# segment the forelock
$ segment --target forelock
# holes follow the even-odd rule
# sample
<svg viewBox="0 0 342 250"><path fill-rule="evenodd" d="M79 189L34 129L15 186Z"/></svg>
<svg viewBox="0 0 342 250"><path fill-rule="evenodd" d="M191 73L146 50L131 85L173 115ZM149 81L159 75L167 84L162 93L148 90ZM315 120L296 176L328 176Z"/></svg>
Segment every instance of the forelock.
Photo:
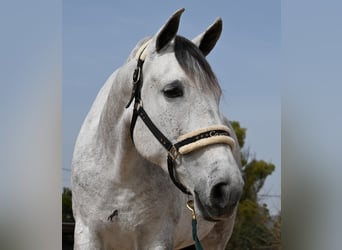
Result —
<svg viewBox="0 0 342 250"><path fill-rule="evenodd" d="M213 91L216 97L221 95L221 89L219 85L216 77L205 57L202 53L197 46L187 39L181 36L176 36L174 46L175 57L180 65L189 78L191 78L196 85L200 88Z"/></svg>

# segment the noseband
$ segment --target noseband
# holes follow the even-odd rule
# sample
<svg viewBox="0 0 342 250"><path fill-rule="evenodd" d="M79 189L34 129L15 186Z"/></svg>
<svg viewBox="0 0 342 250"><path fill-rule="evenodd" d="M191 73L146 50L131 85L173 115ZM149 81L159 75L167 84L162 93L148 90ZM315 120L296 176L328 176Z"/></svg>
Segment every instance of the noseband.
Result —
<svg viewBox="0 0 342 250"><path fill-rule="evenodd" d="M216 125L198 129L192 132L182 135L178 138L176 143L172 143L156 126L149 117L143 107L143 103L141 97L141 89L143 84L142 75L142 69L146 55L146 48L150 41L150 39L141 46L136 55L137 65L133 75L133 85L131 97L126 107L128 109L134 98L134 108L130 128L130 132L133 143L133 135L134 129L138 116L139 116L155 137L168 152L167 158L168 170L171 179L176 186L185 194L191 195L190 191L179 181L176 173L175 166L178 155L184 155L209 145L214 144L228 144L232 150L234 149L235 141L230 135L231 131L227 126L221 125Z"/></svg>

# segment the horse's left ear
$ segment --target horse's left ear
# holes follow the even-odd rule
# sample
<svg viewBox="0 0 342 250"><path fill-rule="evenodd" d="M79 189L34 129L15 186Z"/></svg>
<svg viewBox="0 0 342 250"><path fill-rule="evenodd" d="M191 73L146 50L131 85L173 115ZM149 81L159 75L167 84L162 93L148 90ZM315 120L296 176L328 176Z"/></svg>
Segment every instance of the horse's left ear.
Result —
<svg viewBox="0 0 342 250"><path fill-rule="evenodd" d="M158 52L173 40L177 33L180 21L181 14L183 13L185 9L183 8L175 12L169 19L166 23L158 32L156 36L156 51Z"/></svg>
<svg viewBox="0 0 342 250"><path fill-rule="evenodd" d="M221 34L222 30L223 23L221 18L217 18L214 23L208 27L206 31L194 38L192 41L202 52L206 57L209 54L216 44Z"/></svg>

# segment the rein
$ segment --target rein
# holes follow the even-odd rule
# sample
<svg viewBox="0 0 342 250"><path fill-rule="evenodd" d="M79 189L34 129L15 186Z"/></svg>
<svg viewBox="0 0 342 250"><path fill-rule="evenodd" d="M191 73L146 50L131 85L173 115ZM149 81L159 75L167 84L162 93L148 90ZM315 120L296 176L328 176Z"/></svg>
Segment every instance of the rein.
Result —
<svg viewBox="0 0 342 250"><path fill-rule="evenodd" d="M134 144L133 134L136 121L139 116L154 136L167 151L168 153L167 157L168 173L175 186L187 195L191 195L191 193L179 180L175 169L176 161L179 155L184 155L208 145L215 144L227 144L234 150L235 140L230 135L231 131L227 126L221 125L215 125L193 131L180 136L178 138L176 143L172 143L157 127L152 121L144 109L141 97L141 89L143 84L142 71L143 66L146 56L146 48L151 40L147 40L139 49L136 55L137 65L133 74L133 85L131 97L126 107L127 109L131 104L134 99L134 104L133 113L130 126L130 132L131 138ZM197 236L197 224L193 202L194 201L188 201L187 206L192 211L192 216L193 238L197 249L202 249L201 245Z"/></svg>

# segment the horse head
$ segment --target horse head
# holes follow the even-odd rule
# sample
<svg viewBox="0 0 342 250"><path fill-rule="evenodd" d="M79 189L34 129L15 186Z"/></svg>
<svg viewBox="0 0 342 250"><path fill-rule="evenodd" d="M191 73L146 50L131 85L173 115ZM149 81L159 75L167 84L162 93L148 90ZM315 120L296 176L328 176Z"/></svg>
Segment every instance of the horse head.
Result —
<svg viewBox="0 0 342 250"><path fill-rule="evenodd" d="M173 143L187 140L192 137L193 142L186 143L180 147L176 148L177 154L173 159L176 178L194 198L195 210L207 220L216 221L230 217L234 212L242 192L243 181L236 156L239 154L238 143L233 132L227 127L227 123L219 108L221 90L216 77L205 57L214 47L222 32L222 20L218 19L204 32L191 41L177 34L181 15L185 9L180 9L172 15L154 36L141 42L130 59L137 62L137 66L133 80L141 85L136 90L134 85L131 101L135 98L134 113L142 106L149 119L164 137ZM152 132L144 117L136 117L129 121L133 125L131 130L135 148L142 157L163 168L166 172L170 171L166 159L170 157L170 152L163 147L163 138L158 138L159 134ZM132 117L132 107L126 110ZM211 135L219 135L210 139ZM216 134L219 130L223 134ZM184 146L188 146L186 150Z"/></svg>

